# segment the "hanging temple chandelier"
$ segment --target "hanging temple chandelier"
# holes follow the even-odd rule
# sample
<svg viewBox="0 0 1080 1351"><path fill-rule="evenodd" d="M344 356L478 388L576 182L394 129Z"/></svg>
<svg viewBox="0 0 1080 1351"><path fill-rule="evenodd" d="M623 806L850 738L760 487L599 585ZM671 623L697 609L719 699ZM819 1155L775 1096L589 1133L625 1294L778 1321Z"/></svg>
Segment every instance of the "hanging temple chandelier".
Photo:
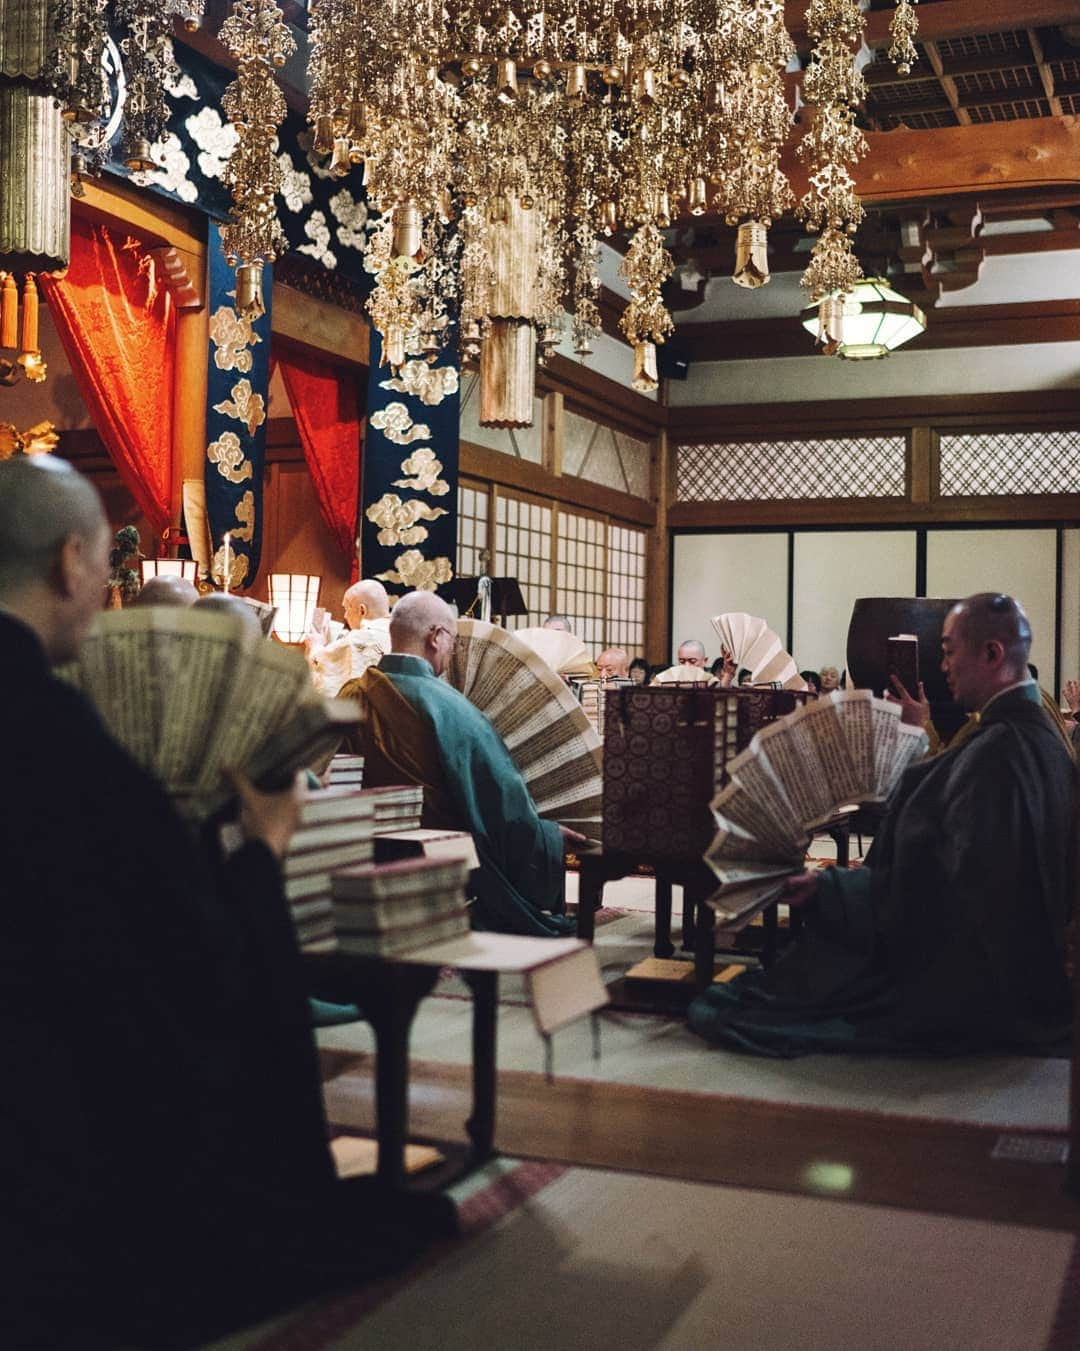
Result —
<svg viewBox="0 0 1080 1351"><path fill-rule="evenodd" d="M377 279L368 307L390 365L397 368L411 351L434 358L457 317L462 358L480 364L482 424L520 427L531 422L535 361L545 362L561 338L567 309L574 350L585 356L599 330L597 242L621 230L631 235L620 270L631 296L619 325L634 350L634 388L648 390L657 385L656 348L673 328L660 289L674 267L662 234L680 214L715 210L737 229L734 281L749 288L768 282L767 229L795 202L779 161L793 120L782 81L796 51L783 24L783 0L430 0L314 0L311 10L310 111L316 152L330 157L330 172L343 177L361 162L368 201L383 216L369 247L368 266ZM807 25L815 44L804 82L815 109L800 150L810 169L810 189L796 208L817 239L804 283L813 302L848 293L861 274L850 241L862 215L849 167L866 148L854 114L866 91L855 61L865 25L856 0L812 0ZM902 66L914 60L914 0L901 0L894 14L892 58ZM834 340L842 307L825 305L821 328Z"/></svg>

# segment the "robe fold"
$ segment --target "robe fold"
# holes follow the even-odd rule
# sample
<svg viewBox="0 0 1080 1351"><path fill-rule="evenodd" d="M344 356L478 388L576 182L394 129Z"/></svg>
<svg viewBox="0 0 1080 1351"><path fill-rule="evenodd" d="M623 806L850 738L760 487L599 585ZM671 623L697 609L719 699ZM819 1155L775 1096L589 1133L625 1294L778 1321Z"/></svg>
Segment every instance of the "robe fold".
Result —
<svg viewBox="0 0 1080 1351"><path fill-rule="evenodd" d="M1070 911L1068 860L1073 817L1074 768L1056 730L1040 706L1038 690L1032 683L1006 692L987 704L977 727L962 745L910 767L902 779L865 867L857 870L826 869L805 912L805 933L767 972L752 972L700 995L689 1008L690 1025L708 1040L761 1054L787 1056L827 1050L954 1053L1059 1046L1070 1033L1071 997L1065 962L1065 929Z"/></svg>
<svg viewBox="0 0 1080 1351"><path fill-rule="evenodd" d="M300 960L276 860L263 844L250 842L219 867L200 846L161 789L110 736L84 696L52 676L32 630L0 612L0 740L5 752L0 823L0 1252L0 1342L9 1347L186 1346L321 1288L386 1269L422 1244L424 1219L412 1232L337 1180L327 1145L320 1078Z"/></svg>
<svg viewBox="0 0 1080 1351"><path fill-rule="evenodd" d="M368 719L359 734L359 748L365 759L365 786L407 782L424 786L423 825L465 831L473 835L479 860L472 917L473 927L503 932L548 936L569 934L573 927L564 915L564 857L561 832L555 822L540 818L524 781L501 738L486 717L459 692L435 676L430 663L414 655L390 654L361 678L357 686L368 708Z"/></svg>

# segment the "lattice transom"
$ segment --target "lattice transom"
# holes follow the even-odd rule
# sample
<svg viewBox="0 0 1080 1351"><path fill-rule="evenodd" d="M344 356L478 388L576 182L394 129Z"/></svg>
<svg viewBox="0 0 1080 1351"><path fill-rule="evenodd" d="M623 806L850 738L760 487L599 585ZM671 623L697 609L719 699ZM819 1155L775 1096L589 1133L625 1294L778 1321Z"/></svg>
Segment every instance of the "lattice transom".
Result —
<svg viewBox="0 0 1080 1351"><path fill-rule="evenodd" d="M902 435L775 442L683 445L677 449L676 496L678 501L707 501L902 497L905 492L906 442Z"/></svg>
<svg viewBox="0 0 1080 1351"><path fill-rule="evenodd" d="M1013 494L1017 495L1080 492L1080 430L1027 431L968 434L948 434L940 436L940 496L945 497Z"/></svg>

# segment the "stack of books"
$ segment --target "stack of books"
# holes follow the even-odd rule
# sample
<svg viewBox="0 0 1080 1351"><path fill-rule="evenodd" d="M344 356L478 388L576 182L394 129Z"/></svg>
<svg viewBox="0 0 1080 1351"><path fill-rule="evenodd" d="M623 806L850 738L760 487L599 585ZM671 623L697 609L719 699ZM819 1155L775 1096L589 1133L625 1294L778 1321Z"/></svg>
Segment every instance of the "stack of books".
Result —
<svg viewBox="0 0 1080 1351"><path fill-rule="evenodd" d="M583 681L578 684L578 691L582 709L599 738L603 740L603 712L602 683L598 681Z"/></svg>
<svg viewBox="0 0 1080 1351"><path fill-rule="evenodd" d="M344 786L361 787L363 782L364 759L361 755L335 754L330 763L327 782L330 787Z"/></svg>
<svg viewBox="0 0 1080 1351"><path fill-rule="evenodd" d="M423 805L423 789L417 785L392 785L365 790L374 805L375 834L379 835L390 831L419 829Z"/></svg>
<svg viewBox="0 0 1080 1351"><path fill-rule="evenodd" d="M369 956L383 956L401 953L466 934L470 928L465 889L468 867L463 859L434 860L425 858L403 860L386 864L353 867L337 872L332 879L333 917L339 951Z"/></svg>
<svg viewBox="0 0 1080 1351"><path fill-rule="evenodd" d="M300 809L300 824L293 836L283 862L284 886L299 944L304 951L328 951L335 947L331 874L338 869L371 862L375 827L375 808L370 794L355 788L332 787L303 794Z"/></svg>

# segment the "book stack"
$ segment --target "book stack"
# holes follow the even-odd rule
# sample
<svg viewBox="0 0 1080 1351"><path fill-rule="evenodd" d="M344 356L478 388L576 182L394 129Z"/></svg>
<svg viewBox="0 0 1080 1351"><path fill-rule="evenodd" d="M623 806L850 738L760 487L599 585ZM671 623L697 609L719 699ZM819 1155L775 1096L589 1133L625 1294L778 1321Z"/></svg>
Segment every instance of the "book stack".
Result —
<svg viewBox="0 0 1080 1351"><path fill-rule="evenodd" d="M361 787L363 782L364 758L357 755L338 754L332 757L328 773L328 785L332 787L341 786Z"/></svg>
<svg viewBox="0 0 1080 1351"><path fill-rule="evenodd" d="M333 920L340 952L380 957L404 952L463 935L470 929L465 890L468 867L462 859L433 860L425 858L349 868L336 873L332 880Z"/></svg>
<svg viewBox="0 0 1080 1351"><path fill-rule="evenodd" d="M423 805L423 789L418 785L392 785L365 790L374 806L374 834L380 835L390 831L419 829Z"/></svg>
<svg viewBox="0 0 1080 1351"><path fill-rule="evenodd" d="M372 859L375 811L370 795L354 788L332 787L303 794L300 809L300 824L293 836L283 863L284 887L300 947L306 951L326 951L335 948L331 874L338 869L368 863Z"/></svg>
<svg viewBox="0 0 1080 1351"><path fill-rule="evenodd" d="M576 689L581 703L582 709L597 735L602 741L603 735L603 700L601 696L602 684L598 681L582 681L576 683Z"/></svg>

